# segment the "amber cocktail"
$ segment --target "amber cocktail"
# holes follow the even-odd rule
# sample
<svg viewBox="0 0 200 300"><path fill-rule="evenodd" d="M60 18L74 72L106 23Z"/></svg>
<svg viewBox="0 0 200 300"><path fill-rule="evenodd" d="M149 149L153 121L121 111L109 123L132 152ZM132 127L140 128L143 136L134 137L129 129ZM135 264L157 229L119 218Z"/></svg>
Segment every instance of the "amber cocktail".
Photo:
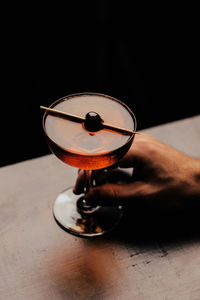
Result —
<svg viewBox="0 0 200 300"><path fill-rule="evenodd" d="M85 170L85 193L87 193L90 187L95 185L95 179L93 175L93 170L103 169L113 165L128 151L133 141L134 133L129 134L96 126L93 123L79 122L61 117L57 115L45 112L43 119L43 127L49 147L54 154L63 162L74 167ZM100 235L114 228L119 221L122 215L122 206L112 207L92 207L87 204L84 198L84 194L78 196L74 194L72 188L68 188L59 195L56 200L53 209L54 217L59 225L71 233L81 236L91 236ZM134 131L136 130L136 120L134 115L130 109L122 102L112 97L106 95L94 93L83 93L79 94L75 94L64 97L54 102L49 108L72 114L85 118L88 114L91 118L98 116L102 122L107 123Z"/></svg>

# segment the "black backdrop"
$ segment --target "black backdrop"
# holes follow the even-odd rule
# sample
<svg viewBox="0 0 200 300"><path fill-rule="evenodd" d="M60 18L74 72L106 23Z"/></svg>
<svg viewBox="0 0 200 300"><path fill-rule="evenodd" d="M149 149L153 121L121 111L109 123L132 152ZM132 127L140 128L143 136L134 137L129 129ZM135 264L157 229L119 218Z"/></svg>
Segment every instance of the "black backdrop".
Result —
<svg viewBox="0 0 200 300"><path fill-rule="evenodd" d="M39 108L40 104L47 106L53 101L68 94L87 91L104 93L118 98L128 104L135 114L138 122L138 130L164 123L199 114L199 99L197 70L198 70L195 8L181 7L147 7L137 8L133 6L121 5L114 5L108 0L87 2L81 5L77 2L61 8L33 6L26 7L17 5L11 8L7 7L4 12L6 21L4 32L1 37L2 43L1 65L2 75L1 120L1 166L50 153L43 137L41 122L43 113Z"/></svg>

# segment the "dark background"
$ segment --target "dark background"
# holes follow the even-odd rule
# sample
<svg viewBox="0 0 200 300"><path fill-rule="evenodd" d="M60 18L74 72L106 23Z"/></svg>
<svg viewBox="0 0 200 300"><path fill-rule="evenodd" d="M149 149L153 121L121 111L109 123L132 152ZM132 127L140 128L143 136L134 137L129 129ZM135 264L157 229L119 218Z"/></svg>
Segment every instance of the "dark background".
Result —
<svg viewBox="0 0 200 300"><path fill-rule="evenodd" d="M1 12L5 19L1 37L1 71L2 75L1 120L1 166L36 157L49 153L43 134L41 124L43 112L40 111L39 105L49 106L55 100L68 94L87 91L104 93L118 98L128 104L135 114L138 122L138 130L199 114L199 77L198 73L199 67L197 44L198 40L196 8L182 5L177 7L168 5L158 6L140 7L118 4L104 0L83 3L75 2L63 7L28 5L7 7Z"/></svg>

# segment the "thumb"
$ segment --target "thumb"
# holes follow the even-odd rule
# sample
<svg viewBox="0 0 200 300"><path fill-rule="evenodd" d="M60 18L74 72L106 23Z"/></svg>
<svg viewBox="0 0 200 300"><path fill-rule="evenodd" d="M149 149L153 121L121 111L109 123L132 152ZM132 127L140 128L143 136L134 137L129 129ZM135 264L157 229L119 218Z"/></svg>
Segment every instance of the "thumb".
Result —
<svg viewBox="0 0 200 300"><path fill-rule="evenodd" d="M86 200L88 204L92 205L109 206L126 205L131 202L133 201L137 201L138 199L142 200L147 191L146 183L139 181L137 181L137 182L125 184L110 184L110 183L95 187L90 190L86 195L85 200Z"/></svg>

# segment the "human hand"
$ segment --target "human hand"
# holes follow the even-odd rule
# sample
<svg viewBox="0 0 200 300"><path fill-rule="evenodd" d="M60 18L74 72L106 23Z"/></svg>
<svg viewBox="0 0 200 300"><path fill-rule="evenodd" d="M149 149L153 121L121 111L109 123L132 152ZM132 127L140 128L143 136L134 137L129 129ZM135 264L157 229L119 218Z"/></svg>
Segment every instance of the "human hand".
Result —
<svg viewBox="0 0 200 300"><path fill-rule="evenodd" d="M196 206L200 207L200 160L190 157L146 134L136 135L132 146L128 152L118 163L119 168L134 168L133 176L131 182L121 184L115 183L104 183L93 188L86 194L86 200L89 204L94 205L114 206L115 205L129 205L147 207L156 207L156 209L174 209L178 208ZM79 194L83 192L83 174L80 170L74 189L74 193ZM107 173L112 177L113 169Z"/></svg>

